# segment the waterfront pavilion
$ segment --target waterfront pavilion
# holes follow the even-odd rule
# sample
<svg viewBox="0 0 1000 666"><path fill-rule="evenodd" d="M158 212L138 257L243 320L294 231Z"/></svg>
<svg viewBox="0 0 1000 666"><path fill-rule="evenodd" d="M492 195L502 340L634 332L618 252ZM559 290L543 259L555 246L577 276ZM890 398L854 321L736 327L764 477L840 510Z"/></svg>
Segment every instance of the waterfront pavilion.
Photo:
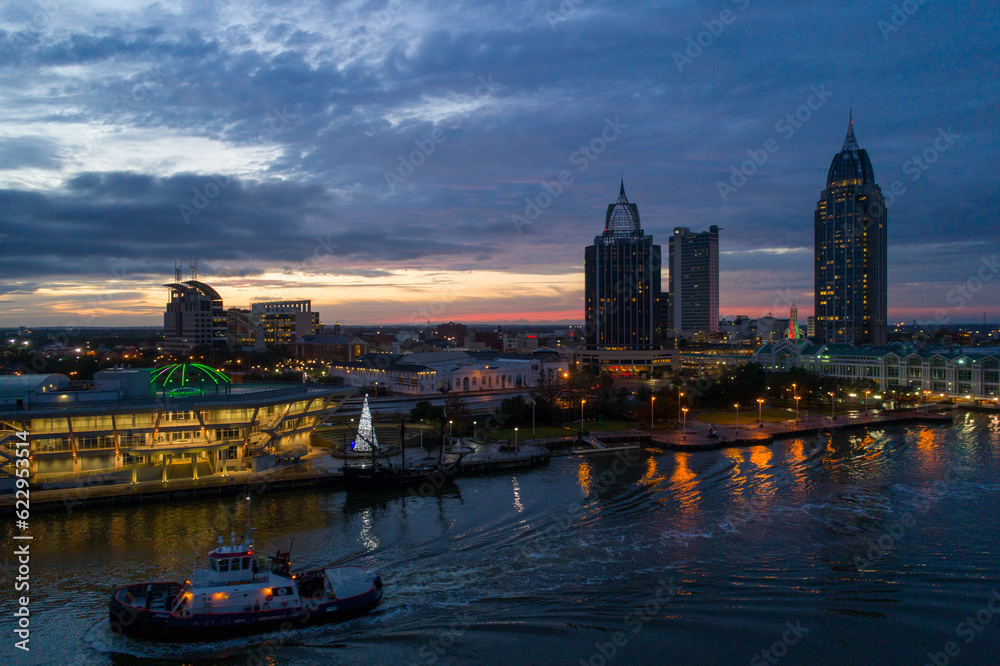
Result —
<svg viewBox="0 0 1000 666"><path fill-rule="evenodd" d="M0 402L0 473L9 478L13 474L18 432L29 432L31 481L40 482L88 477L92 480L140 482L227 474L237 471L260 471L273 465L279 456L295 457L307 452L311 434L354 390L310 384L268 383L232 384L224 375L190 365L169 370L118 368L96 373L92 389L72 390L56 376L40 382L38 376L13 382L25 386L5 388L7 394L21 393L19 399Z"/></svg>

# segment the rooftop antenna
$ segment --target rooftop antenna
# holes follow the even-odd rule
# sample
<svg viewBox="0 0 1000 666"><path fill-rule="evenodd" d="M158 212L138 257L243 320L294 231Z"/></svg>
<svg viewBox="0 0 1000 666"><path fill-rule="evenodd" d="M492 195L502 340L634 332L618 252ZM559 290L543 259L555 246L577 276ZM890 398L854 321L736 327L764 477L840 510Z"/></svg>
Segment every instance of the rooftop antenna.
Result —
<svg viewBox="0 0 1000 666"><path fill-rule="evenodd" d="M181 281L182 272L181 265L179 260L175 260L175 283L180 283Z"/></svg>
<svg viewBox="0 0 1000 666"><path fill-rule="evenodd" d="M189 260L191 280L193 281L197 281L197 258L190 258Z"/></svg>

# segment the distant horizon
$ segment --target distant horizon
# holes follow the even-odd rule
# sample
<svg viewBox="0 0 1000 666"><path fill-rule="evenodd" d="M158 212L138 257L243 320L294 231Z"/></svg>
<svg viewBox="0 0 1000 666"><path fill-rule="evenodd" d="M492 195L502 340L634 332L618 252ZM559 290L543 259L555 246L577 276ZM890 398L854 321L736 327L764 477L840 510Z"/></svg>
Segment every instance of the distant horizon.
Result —
<svg viewBox="0 0 1000 666"><path fill-rule="evenodd" d="M0 330L8 331L20 328L55 330L137 329L136 330L162 331L162 325L116 324L71 326L20 324L22 325L0 325ZM433 321L428 326L434 327L450 323L464 324L472 328L478 328L498 326L526 326L577 327L581 328L585 325L582 320L576 321L537 322L519 321L470 322L449 320ZM339 322L343 328L428 328L427 322L417 324L412 322L356 323L347 323ZM929 323L923 324L917 322L916 326L946 329L952 327L1000 327L1000 320L996 321L978 322L963 321L944 324ZM900 326L913 327L914 322L888 322L889 330ZM329 328L338 322L320 324ZM805 321L800 317L800 322L805 326ZM775 317L780 320L787 317Z"/></svg>

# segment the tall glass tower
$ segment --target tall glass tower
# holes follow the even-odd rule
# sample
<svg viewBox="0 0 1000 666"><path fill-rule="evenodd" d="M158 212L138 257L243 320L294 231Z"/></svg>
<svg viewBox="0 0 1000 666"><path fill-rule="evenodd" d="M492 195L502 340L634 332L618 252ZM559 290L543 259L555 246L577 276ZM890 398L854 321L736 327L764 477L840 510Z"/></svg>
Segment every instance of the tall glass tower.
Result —
<svg viewBox="0 0 1000 666"><path fill-rule="evenodd" d="M887 343L887 255L886 210L882 193L875 181L867 151L858 147L851 118L842 150L834 157L829 169L826 187L821 193L815 213L815 292L816 338L827 343L845 343L858 346L879 346Z"/></svg>
<svg viewBox="0 0 1000 666"><path fill-rule="evenodd" d="M628 201L622 180L618 202L608 205L604 233L595 238L594 245L585 248L585 279L586 345L590 349L625 350L654 350L654 333L659 323L661 288L661 246L653 244L651 235L645 235L641 227L637 205Z"/></svg>

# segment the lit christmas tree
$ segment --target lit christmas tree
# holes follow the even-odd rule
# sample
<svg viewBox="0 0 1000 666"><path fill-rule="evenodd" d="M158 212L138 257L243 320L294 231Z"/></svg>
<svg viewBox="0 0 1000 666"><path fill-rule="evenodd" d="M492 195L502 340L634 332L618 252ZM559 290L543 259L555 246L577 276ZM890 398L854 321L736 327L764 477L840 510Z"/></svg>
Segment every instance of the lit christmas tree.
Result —
<svg viewBox="0 0 1000 666"><path fill-rule="evenodd" d="M357 437L353 447L354 451L365 452L371 451L373 447L377 448L378 444L372 422L371 412L369 408L366 394L360 419L358 428Z"/></svg>

